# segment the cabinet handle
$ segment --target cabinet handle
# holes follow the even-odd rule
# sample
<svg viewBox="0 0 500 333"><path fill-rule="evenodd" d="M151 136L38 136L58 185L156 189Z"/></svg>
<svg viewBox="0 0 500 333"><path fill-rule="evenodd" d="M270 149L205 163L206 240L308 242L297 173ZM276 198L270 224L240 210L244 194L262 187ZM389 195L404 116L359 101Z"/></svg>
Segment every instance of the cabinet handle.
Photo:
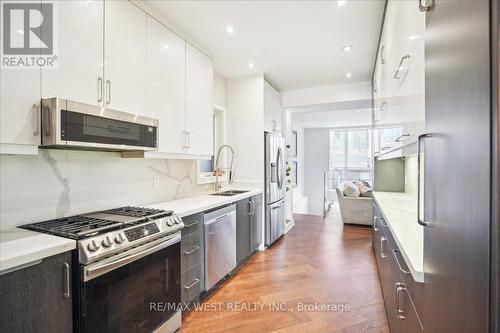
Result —
<svg viewBox="0 0 500 333"><path fill-rule="evenodd" d="M423 5L423 0L419 0L419 10L422 12L426 12L430 10L433 6L433 0L431 0L431 4L426 6L427 5Z"/></svg>
<svg viewBox="0 0 500 333"><path fill-rule="evenodd" d="M182 148L184 149L188 149L187 140L187 133L188 133L187 131L183 131L182 133L183 137L183 144Z"/></svg>
<svg viewBox="0 0 500 333"><path fill-rule="evenodd" d="M380 107L379 110L379 112L385 111L383 110L384 106L385 106L389 103L387 102L383 102Z"/></svg>
<svg viewBox="0 0 500 333"><path fill-rule="evenodd" d="M402 135L395 139L394 142L398 142L396 143L402 142L402 139L406 137L408 137L411 135L409 134L402 134Z"/></svg>
<svg viewBox="0 0 500 333"><path fill-rule="evenodd" d="M103 89L102 84L103 82L102 77L98 77L97 88L97 99L98 103L101 103L102 101L102 96L103 94L102 87Z"/></svg>
<svg viewBox="0 0 500 333"><path fill-rule="evenodd" d="M199 250L199 246L194 246L191 250L185 251L184 252L185 255L190 255L192 253L197 252L195 251Z"/></svg>
<svg viewBox="0 0 500 333"><path fill-rule="evenodd" d="M387 238L383 236L380 239L381 256L382 258L386 258L387 256L385 249L387 241Z"/></svg>
<svg viewBox="0 0 500 333"><path fill-rule="evenodd" d="M70 268L69 264L65 262L63 265L64 279L64 298L68 298L71 296L70 287Z"/></svg>
<svg viewBox="0 0 500 333"><path fill-rule="evenodd" d="M373 228L375 232L378 232L379 230L378 225L377 227L378 217L375 216L373 220L374 220L373 224Z"/></svg>
<svg viewBox="0 0 500 333"><path fill-rule="evenodd" d="M184 286L184 288L188 290L189 289L191 288L200 282L200 281L199 279L195 279L193 283L188 286Z"/></svg>
<svg viewBox="0 0 500 333"><path fill-rule="evenodd" d="M106 80L106 103L108 106L111 102L111 82L110 80Z"/></svg>
<svg viewBox="0 0 500 333"><path fill-rule="evenodd" d="M385 64L385 45L382 45L381 48L380 52L381 64Z"/></svg>
<svg viewBox="0 0 500 333"><path fill-rule="evenodd" d="M425 220L420 218L420 196L421 166L420 159L421 161L421 142L426 138L431 137L431 134L427 133L426 133L419 136L418 135L417 146L417 200L417 222L421 225L425 227L429 226L430 222L423 221ZM425 186L424 188L424 192L423 194L425 198ZM424 204L423 210L425 211L425 206Z"/></svg>
<svg viewBox="0 0 500 333"><path fill-rule="evenodd" d="M189 228L198 224L199 222L200 221L196 221L194 222L189 224L185 224L184 226L185 228Z"/></svg>
<svg viewBox="0 0 500 333"><path fill-rule="evenodd" d="M397 69L394 75L394 79L400 79L399 73L402 68L402 65L404 61L408 59L409 62L410 58L411 58L409 54L406 55L401 58L401 59Z"/></svg>
<svg viewBox="0 0 500 333"><path fill-rule="evenodd" d="M249 215L253 215L255 212L255 208L253 200L249 200Z"/></svg>
<svg viewBox="0 0 500 333"><path fill-rule="evenodd" d="M400 293L403 292L407 292L407 289L405 284L399 282L395 284L396 300L396 317L403 320L406 319L404 310L401 310L400 303Z"/></svg>
<svg viewBox="0 0 500 333"><path fill-rule="evenodd" d="M394 249L393 252L394 257L398 267L399 271L404 274L410 274L410 272L402 268L401 264L400 263L398 258L397 253L400 253L400 251L396 249Z"/></svg>
<svg viewBox="0 0 500 333"><path fill-rule="evenodd" d="M39 134L39 128L40 116L41 108L40 110L41 105L41 101L39 104L33 104L32 108L34 112L33 115L33 134L34 136L38 136Z"/></svg>
<svg viewBox="0 0 500 333"><path fill-rule="evenodd" d="M186 132L187 136L187 147L185 148L190 149L190 132L188 132L190 131Z"/></svg>

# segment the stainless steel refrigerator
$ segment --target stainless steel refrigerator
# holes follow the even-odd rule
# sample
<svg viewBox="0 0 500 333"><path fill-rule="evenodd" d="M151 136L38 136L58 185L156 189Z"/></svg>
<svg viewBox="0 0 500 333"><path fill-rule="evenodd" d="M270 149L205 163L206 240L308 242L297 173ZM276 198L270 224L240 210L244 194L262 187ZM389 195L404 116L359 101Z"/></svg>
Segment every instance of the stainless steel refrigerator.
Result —
<svg viewBox="0 0 500 333"><path fill-rule="evenodd" d="M265 244L268 246L275 242L280 237L283 235L285 227L284 208L285 210L285 179L284 175L285 171L284 162L284 140L282 136L274 133L265 132L265 229Z"/></svg>

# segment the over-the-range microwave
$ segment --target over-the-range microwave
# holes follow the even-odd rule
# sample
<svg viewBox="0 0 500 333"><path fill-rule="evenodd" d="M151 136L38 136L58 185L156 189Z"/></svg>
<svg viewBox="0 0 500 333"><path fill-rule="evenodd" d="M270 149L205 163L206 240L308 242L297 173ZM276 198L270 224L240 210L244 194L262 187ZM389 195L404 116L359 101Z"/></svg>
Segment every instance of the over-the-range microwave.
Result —
<svg viewBox="0 0 500 333"><path fill-rule="evenodd" d="M115 151L137 151L156 150L158 146L158 120L143 116L104 108L59 98L51 98L41 100L41 147L52 148Z"/></svg>

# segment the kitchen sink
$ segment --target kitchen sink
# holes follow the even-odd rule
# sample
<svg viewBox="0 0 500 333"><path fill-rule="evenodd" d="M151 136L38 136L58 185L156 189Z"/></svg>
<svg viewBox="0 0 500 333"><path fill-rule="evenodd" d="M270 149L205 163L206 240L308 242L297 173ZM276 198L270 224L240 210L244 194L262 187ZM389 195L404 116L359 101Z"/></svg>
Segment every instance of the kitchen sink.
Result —
<svg viewBox="0 0 500 333"><path fill-rule="evenodd" d="M240 194L245 193L250 191L244 190L226 190L228 191L218 192L212 194L210 195L223 196L231 196Z"/></svg>

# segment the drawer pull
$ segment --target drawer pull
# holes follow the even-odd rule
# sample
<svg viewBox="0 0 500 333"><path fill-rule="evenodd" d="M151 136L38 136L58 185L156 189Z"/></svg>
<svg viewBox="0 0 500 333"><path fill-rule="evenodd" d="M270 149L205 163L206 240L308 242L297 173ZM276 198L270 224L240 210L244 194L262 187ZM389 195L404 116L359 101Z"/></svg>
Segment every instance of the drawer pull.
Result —
<svg viewBox="0 0 500 333"><path fill-rule="evenodd" d="M191 250L185 251L184 252L185 255L189 255L197 251L198 249L199 251L199 246L194 246Z"/></svg>
<svg viewBox="0 0 500 333"><path fill-rule="evenodd" d="M398 258L397 253L400 253L400 251L396 249L394 249L393 252L394 257L398 267L399 271L404 274L410 274L410 272L402 268L401 264L400 263Z"/></svg>
<svg viewBox="0 0 500 333"><path fill-rule="evenodd" d="M189 228L198 224L199 222L200 221L196 221L194 222L189 224L185 224L185 228Z"/></svg>
<svg viewBox="0 0 500 333"><path fill-rule="evenodd" d="M377 232L379 231L379 229L377 225L378 219L379 218L375 216L374 218L373 227L374 231Z"/></svg>
<svg viewBox="0 0 500 333"><path fill-rule="evenodd" d="M387 256L385 249L386 248L387 238L383 236L380 239L381 256L382 258L386 258Z"/></svg>
<svg viewBox="0 0 500 333"><path fill-rule="evenodd" d="M199 279L195 279L193 283L188 286L184 286L185 289L187 290L191 288L200 282L200 280Z"/></svg>
<svg viewBox="0 0 500 333"><path fill-rule="evenodd" d="M401 292L407 292L406 284L402 283L399 282L395 284L396 298L396 317L403 320L406 319L405 312L404 310L401 310L400 303L400 296Z"/></svg>

